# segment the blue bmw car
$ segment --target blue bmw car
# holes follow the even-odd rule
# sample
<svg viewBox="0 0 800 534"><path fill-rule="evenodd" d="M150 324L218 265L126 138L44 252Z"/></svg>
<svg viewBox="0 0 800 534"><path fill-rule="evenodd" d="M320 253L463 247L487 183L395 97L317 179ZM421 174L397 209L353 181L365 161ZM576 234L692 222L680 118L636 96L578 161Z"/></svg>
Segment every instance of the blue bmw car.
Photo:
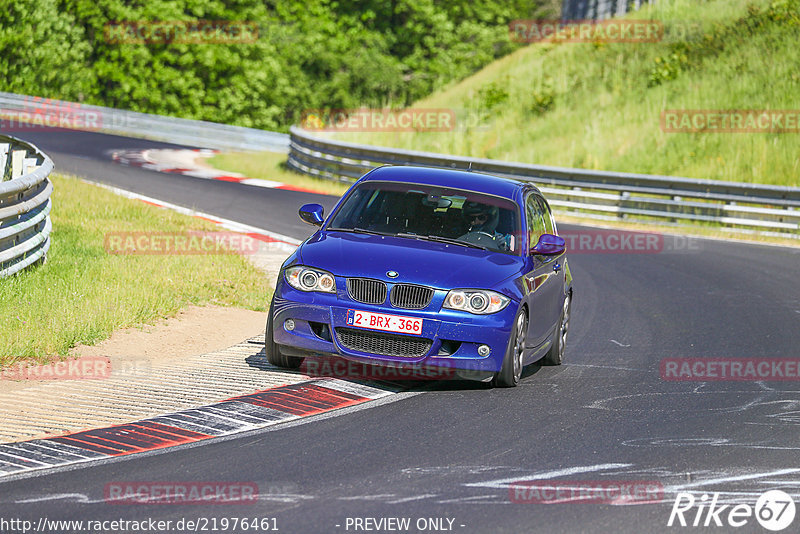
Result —
<svg viewBox="0 0 800 534"><path fill-rule="evenodd" d="M306 204L299 209L300 219L319 228L282 265L266 325L266 357L273 365L297 369L307 356L331 356L394 367L452 369L454 377L489 382L502 387L517 386L524 366L539 360L552 366L562 363L570 318L573 282L565 253L565 240L559 236L548 204L538 189L530 183L473 172L403 166L385 166L366 173L343 196L326 218L319 204Z"/></svg>

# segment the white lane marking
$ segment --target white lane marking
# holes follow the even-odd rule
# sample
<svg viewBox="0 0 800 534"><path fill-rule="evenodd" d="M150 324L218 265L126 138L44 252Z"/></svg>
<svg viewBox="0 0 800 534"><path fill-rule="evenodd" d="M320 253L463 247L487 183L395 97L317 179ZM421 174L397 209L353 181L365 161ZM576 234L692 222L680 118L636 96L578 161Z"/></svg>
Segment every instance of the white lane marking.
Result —
<svg viewBox="0 0 800 534"><path fill-rule="evenodd" d="M497 499L499 495L485 495L465 497L443 500L437 501L437 504L453 504L465 502L472 502L480 500L493 499Z"/></svg>
<svg viewBox="0 0 800 534"><path fill-rule="evenodd" d="M199 170L189 170L183 171L178 174L180 174L193 177L207 179L213 179L223 175L216 171L210 170L197 169ZM233 173L223 176L235 176Z"/></svg>
<svg viewBox="0 0 800 534"><path fill-rule="evenodd" d="M580 466L550 471L547 471L532 475L506 478L480 482L462 484L467 487L479 487L499 489L506 489L511 483L538 480L543 480L578 474L601 471L612 469L629 467L633 465L628 463L608 463L589 466Z"/></svg>
<svg viewBox="0 0 800 534"><path fill-rule="evenodd" d="M11 452L5 451L7 452L0 452L0 459L9 463L13 463L34 464L34 466L29 466L31 467L52 465L47 463L29 458L23 457L18 455ZM5 457L12 459L10 460L6 460ZM30 468L27 466L23 466L23 468Z"/></svg>
<svg viewBox="0 0 800 534"><path fill-rule="evenodd" d="M88 451L69 445L44 442L40 440L33 440L20 443L9 443L2 445L5 447L43 454L41 455L56 458L70 457L85 458Z"/></svg>
<svg viewBox="0 0 800 534"><path fill-rule="evenodd" d="M782 475L787 474L800 473L800 469L796 468L789 468L774 471L759 473L724 477L712 479L708 479L690 483L671 486L665 488L665 492L668 489L672 491L679 491L684 488L688 488L716 484L720 484L730 482L735 482Z"/></svg>
<svg viewBox="0 0 800 534"><path fill-rule="evenodd" d="M276 494L271 493L267 494L258 494L258 501L265 501L285 503L296 503L302 500L312 500L317 497L311 495L295 494Z"/></svg>
<svg viewBox="0 0 800 534"><path fill-rule="evenodd" d="M402 474L419 474L423 475L444 473L445 474L452 474L463 473L472 475L492 471L501 471L515 469L511 466L434 466L430 467L417 467L400 469Z"/></svg>
<svg viewBox="0 0 800 534"><path fill-rule="evenodd" d="M665 438L656 439L644 438L623 441L620 445L638 447L662 446L677 447L700 446L722 447L722 446L753 449L776 450L800 450L800 446L775 446L733 442L726 438L677 438L673 439ZM743 424L753 424L773 427L781 423L750 423L746 422ZM641 446L637 443L645 443Z"/></svg>
<svg viewBox="0 0 800 534"><path fill-rule="evenodd" d="M613 339L609 340L621 347L629 347L632 345L628 344L624 344L620 342Z"/></svg>
<svg viewBox="0 0 800 534"><path fill-rule="evenodd" d="M347 501L359 500L374 501L383 499L388 498L396 497L396 494L378 494L376 495L368 495L354 496L340 497L337 499Z"/></svg>
<svg viewBox="0 0 800 534"><path fill-rule="evenodd" d="M284 183L263 179L259 179L247 178L239 181L240 184L250 185L255 186L267 188L273 188L285 185Z"/></svg>
<svg viewBox="0 0 800 534"><path fill-rule="evenodd" d="M349 382L333 378L314 380L314 384L320 386L339 391L352 394L371 399L376 399L397 393L396 391L377 388L366 385L353 382Z"/></svg>
<svg viewBox="0 0 800 534"><path fill-rule="evenodd" d="M62 500L71 500L75 502L90 504L105 502L102 500L96 500L90 499L87 495L79 493L62 493L60 494L50 494L14 501L14 504L26 504Z"/></svg>
<svg viewBox="0 0 800 534"><path fill-rule="evenodd" d="M624 367L603 365L582 364L572 363L566 363L565 366L574 367L582 367L597 368L618 370L631 371L638 371L642 372L646 370L641 369L637 369Z"/></svg>
<svg viewBox="0 0 800 534"><path fill-rule="evenodd" d="M237 222L206 213L187 208L171 203L104 184L93 182L89 180L81 180L87 183L101 187L123 197L151 203L186 215L208 219L227 229L240 232L261 234L277 241L274 245L284 245L287 250L293 251L302 241L261 228Z"/></svg>
<svg viewBox="0 0 800 534"><path fill-rule="evenodd" d="M387 500L387 504L399 504L428 498L437 497L439 494L425 494L421 495L409 497L388 501Z"/></svg>

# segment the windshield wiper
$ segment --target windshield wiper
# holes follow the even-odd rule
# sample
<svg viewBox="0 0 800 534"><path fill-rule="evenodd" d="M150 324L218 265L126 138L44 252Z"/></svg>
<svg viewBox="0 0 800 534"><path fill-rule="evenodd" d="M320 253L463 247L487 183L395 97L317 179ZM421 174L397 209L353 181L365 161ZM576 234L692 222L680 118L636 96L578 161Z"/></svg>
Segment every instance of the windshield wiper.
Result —
<svg viewBox="0 0 800 534"><path fill-rule="evenodd" d="M439 236L434 235L430 235L426 237L432 241L433 241L464 246L466 247L475 248L486 250L493 250L488 247L481 245L473 243L462 241L454 238L450 238Z"/></svg>
<svg viewBox="0 0 800 534"><path fill-rule="evenodd" d="M435 235L425 235L401 232L397 233L382 232L374 230L370 230L358 227L352 228L328 228L327 231L336 231L367 234L372 235L388 236L423 240L458 245L470 248L475 248L489 251L493 250L486 246Z"/></svg>
<svg viewBox="0 0 800 534"><path fill-rule="evenodd" d="M400 233L396 236L425 240L444 243L458 245L466 247L487 250L492 250L485 246L450 238L434 235L421 235L409 233Z"/></svg>
<svg viewBox="0 0 800 534"><path fill-rule="evenodd" d="M414 233L400 232L396 234L393 234L397 237L406 238L418 239L427 240L427 236L416 234Z"/></svg>
<svg viewBox="0 0 800 534"><path fill-rule="evenodd" d="M395 235L394 234L372 230L365 229L363 228L355 227L353 228L328 228L327 231L336 231L345 232L360 233L372 235L389 236Z"/></svg>

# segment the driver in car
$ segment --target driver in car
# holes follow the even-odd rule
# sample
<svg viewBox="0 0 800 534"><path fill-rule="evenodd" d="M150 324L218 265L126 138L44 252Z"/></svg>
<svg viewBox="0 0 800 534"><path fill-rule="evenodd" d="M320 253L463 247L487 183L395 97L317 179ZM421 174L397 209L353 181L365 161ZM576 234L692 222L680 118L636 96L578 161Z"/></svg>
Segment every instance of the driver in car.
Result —
<svg viewBox="0 0 800 534"><path fill-rule="evenodd" d="M470 201L465 203L462 210L463 215L468 224L468 233L460 238L469 240L468 236L478 234L482 234L493 239L492 248L496 248L500 250L511 250L511 236L497 232L497 228L499 221L499 207Z"/></svg>

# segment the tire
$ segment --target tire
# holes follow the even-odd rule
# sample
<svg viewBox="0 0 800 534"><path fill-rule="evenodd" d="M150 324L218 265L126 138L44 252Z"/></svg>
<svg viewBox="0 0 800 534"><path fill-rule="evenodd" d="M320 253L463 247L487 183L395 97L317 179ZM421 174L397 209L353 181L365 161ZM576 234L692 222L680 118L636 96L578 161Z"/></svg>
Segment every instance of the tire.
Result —
<svg viewBox="0 0 800 534"><path fill-rule="evenodd" d="M525 346L525 334L528 324L528 316L525 308L521 308L515 318L506 353L500 371L495 374L492 383L495 387L513 387L517 386L520 380L522 372L522 362Z"/></svg>
<svg viewBox="0 0 800 534"><path fill-rule="evenodd" d="M559 321L558 331L556 333L551 347L542 360L543 365L553 366L562 365L568 331L571 312L571 307L572 295L570 291L565 297Z"/></svg>
<svg viewBox="0 0 800 534"><path fill-rule="evenodd" d="M265 353L267 361L271 364L280 367L290 369L296 369L300 367L305 358L288 356L284 355L280 352L279 347L274 341L273 332L273 320L274 296L268 315L265 333Z"/></svg>

